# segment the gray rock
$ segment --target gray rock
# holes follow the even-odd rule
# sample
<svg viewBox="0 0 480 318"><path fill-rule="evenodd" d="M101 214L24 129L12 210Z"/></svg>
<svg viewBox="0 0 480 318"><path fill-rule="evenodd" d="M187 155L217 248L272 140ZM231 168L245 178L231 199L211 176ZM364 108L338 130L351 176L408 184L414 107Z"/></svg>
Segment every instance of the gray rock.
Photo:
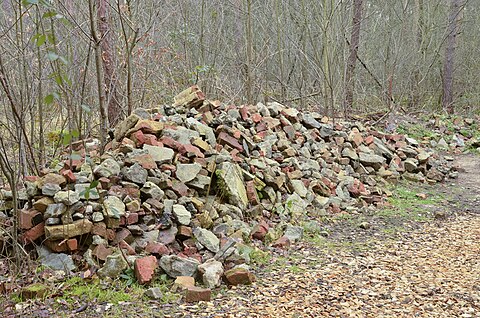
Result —
<svg viewBox="0 0 480 318"><path fill-rule="evenodd" d="M179 223L183 225L189 225L191 220L191 214L184 206L179 204L175 204L174 206L173 204L173 215L177 218L178 222Z"/></svg>
<svg viewBox="0 0 480 318"><path fill-rule="evenodd" d="M43 266L56 270L60 270L66 272L64 273L69 273L75 270L75 266L73 260L71 256L63 253L53 253L49 251L46 247L41 246L37 248L37 252L39 256L39 260Z"/></svg>
<svg viewBox="0 0 480 318"><path fill-rule="evenodd" d="M294 193L287 198L284 209L285 213L291 216L293 218L291 219L301 218L306 212L307 204L298 194Z"/></svg>
<svg viewBox="0 0 480 318"><path fill-rule="evenodd" d="M246 210L249 201L248 200L241 169L238 165L228 162L223 162L217 167L216 173L218 180L218 185L221 192L226 195L230 204L238 206L241 210Z"/></svg>
<svg viewBox="0 0 480 318"><path fill-rule="evenodd" d="M198 270L202 275L203 284L209 288L213 288L217 287L221 285L221 280L224 270L222 263L214 259L209 259L204 263L198 266Z"/></svg>
<svg viewBox="0 0 480 318"><path fill-rule="evenodd" d="M80 200L80 198L77 192L75 191L58 191L54 196L54 201L57 203L62 203L68 206L70 206L74 204Z"/></svg>
<svg viewBox="0 0 480 318"><path fill-rule="evenodd" d="M62 189L61 188L58 184L48 183L47 183L43 185L41 189L43 195L49 196L53 196Z"/></svg>
<svg viewBox="0 0 480 318"><path fill-rule="evenodd" d="M292 184L293 191L299 195L300 197L305 198L307 195L309 191L308 190L305 186L302 180L290 180L291 186Z"/></svg>
<svg viewBox="0 0 480 318"><path fill-rule="evenodd" d="M158 186L152 182L149 181L148 180L140 190L142 195L143 196L148 199L148 198L152 198L161 201L165 195L163 190Z"/></svg>
<svg viewBox="0 0 480 318"><path fill-rule="evenodd" d="M147 289L144 294L146 295L145 296L151 299L153 299L157 300L163 298L163 294L159 287L154 287Z"/></svg>
<svg viewBox="0 0 480 318"><path fill-rule="evenodd" d="M75 184L75 192L77 192L79 196L80 199L86 199L86 193L88 189L88 196L89 200L97 200L100 198L98 190L95 188L90 189L90 184L86 183L87 184L81 184Z"/></svg>
<svg viewBox="0 0 480 318"><path fill-rule="evenodd" d="M304 230L303 228L298 226L294 226L289 224L286 229L284 235L286 237L292 242L295 242L301 240L303 236Z"/></svg>
<svg viewBox="0 0 480 318"><path fill-rule="evenodd" d="M103 177L110 178L111 176L118 175L120 172L120 165L114 159L110 158L106 159L99 165L94 169L93 173L99 177Z"/></svg>
<svg viewBox="0 0 480 318"><path fill-rule="evenodd" d="M359 158L360 162L366 166L370 166L377 170L386 162L386 159L383 157L375 154L371 154L362 152L359 154Z"/></svg>
<svg viewBox="0 0 480 318"><path fill-rule="evenodd" d="M177 227L173 226L168 229L164 230L160 230L156 240L161 243L165 245L171 244L171 243L175 242L176 236L176 235L178 232L178 231Z"/></svg>
<svg viewBox="0 0 480 318"><path fill-rule="evenodd" d="M198 227L194 229L193 233L196 240L203 246L209 250L215 253L219 251L220 240L215 235L215 234L208 230L201 228Z"/></svg>
<svg viewBox="0 0 480 318"><path fill-rule="evenodd" d="M104 213L107 218L119 219L121 216L125 215L125 205L118 197L114 196L110 196L106 197L103 203L104 209Z"/></svg>
<svg viewBox="0 0 480 318"><path fill-rule="evenodd" d="M190 144L192 139L200 137L200 134L196 131L179 126L178 125L177 129L165 129L163 132L163 136L168 136L182 144Z"/></svg>
<svg viewBox="0 0 480 318"><path fill-rule="evenodd" d="M149 145L145 144L144 146L143 144L143 149L148 151L148 152L152 157L153 159L157 164L172 163L175 153L172 149L164 147L154 146Z"/></svg>
<svg viewBox="0 0 480 318"><path fill-rule="evenodd" d="M99 212L94 212L92 215L92 221L95 222L100 222L104 220L104 216L103 213Z"/></svg>
<svg viewBox="0 0 480 318"><path fill-rule="evenodd" d="M187 183L188 186L197 190L207 190L211 182L211 178L207 176L201 175L197 175L195 178Z"/></svg>
<svg viewBox="0 0 480 318"><path fill-rule="evenodd" d="M303 123L306 128L315 128L319 129L321 128L321 124L309 113L304 113L303 116Z"/></svg>
<svg viewBox="0 0 480 318"><path fill-rule="evenodd" d="M444 140L446 139L442 138L438 141L437 146L439 148L446 149L450 148L448 146L448 143Z"/></svg>
<svg viewBox="0 0 480 318"><path fill-rule="evenodd" d="M407 158L404 162L404 166L407 171L410 172L416 172L418 169L418 160L417 160L413 158Z"/></svg>
<svg viewBox="0 0 480 318"><path fill-rule="evenodd" d="M128 265L124 258L121 254L112 254L114 255L110 255L106 258L104 266L100 269L97 272L100 277L104 277L117 278L128 266Z"/></svg>
<svg viewBox="0 0 480 318"><path fill-rule="evenodd" d="M187 182L191 181L196 178L202 167L201 165L197 163L187 164L183 164L179 163L176 167L176 178L180 181L184 183L189 183Z"/></svg>
<svg viewBox="0 0 480 318"><path fill-rule="evenodd" d="M147 170L137 163L136 163L129 167L125 167L122 169L122 173L124 177L124 179L132 182L138 184L144 184L147 180L148 174Z"/></svg>
<svg viewBox="0 0 480 318"><path fill-rule="evenodd" d="M164 270L167 275L174 278L180 276L188 276L193 277L197 274L197 269L200 264L196 259L190 258L183 258L176 255L165 255L161 257L159 263L160 267Z"/></svg>
<svg viewBox="0 0 480 318"><path fill-rule="evenodd" d="M393 158L393 154L387 147L383 142L383 141L376 137L374 137L375 152L379 155L390 159Z"/></svg>
<svg viewBox="0 0 480 318"><path fill-rule="evenodd" d="M190 117L186 119L186 124L188 128L193 129L198 132L201 136L205 136L207 141L212 147L216 147L216 138L214 132L212 128L202 123L201 123L194 118Z"/></svg>
<svg viewBox="0 0 480 318"><path fill-rule="evenodd" d="M354 150L350 148L344 148L342 151L342 156L348 158L352 160L358 160L358 156L355 150Z"/></svg>
<svg viewBox="0 0 480 318"><path fill-rule="evenodd" d="M62 216L67 210L67 206L65 204L61 203L57 203L53 204L49 204L44 214L44 218L46 219L51 218L58 218Z"/></svg>

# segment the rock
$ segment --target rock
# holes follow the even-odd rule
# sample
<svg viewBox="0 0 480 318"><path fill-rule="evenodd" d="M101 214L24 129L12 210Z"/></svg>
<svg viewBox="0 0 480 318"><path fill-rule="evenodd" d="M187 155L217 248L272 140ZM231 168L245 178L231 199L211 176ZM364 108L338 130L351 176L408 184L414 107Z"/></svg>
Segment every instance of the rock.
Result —
<svg viewBox="0 0 480 318"><path fill-rule="evenodd" d="M342 151L342 156L350 159L355 161L359 158L355 150L354 150L350 148L344 148Z"/></svg>
<svg viewBox="0 0 480 318"><path fill-rule="evenodd" d="M203 93L199 88L197 85L195 85L191 87L186 89L174 97L174 102L173 107L177 107L175 108L182 107L193 108L197 107L201 105L205 99L205 95Z"/></svg>
<svg viewBox="0 0 480 318"><path fill-rule="evenodd" d="M62 203L68 206L71 206L80 200L80 198L77 192L73 191L58 191L54 196L54 201L57 203Z"/></svg>
<svg viewBox="0 0 480 318"><path fill-rule="evenodd" d="M49 251L46 247L39 246L37 249L38 258L42 265L46 267L50 268L54 270L64 271L65 273L69 273L75 270L75 266L73 260L71 256L63 253L53 253Z"/></svg>
<svg viewBox="0 0 480 318"><path fill-rule="evenodd" d="M118 175L120 172L120 165L114 159L110 158L109 158L107 159L106 159L99 165L93 171L96 176L101 177L109 178L113 176Z"/></svg>
<svg viewBox="0 0 480 318"><path fill-rule="evenodd" d="M203 281L204 285L210 288L214 288L220 286L222 277L224 270L222 263L213 259L209 259L204 263L198 266L198 270L202 276Z"/></svg>
<svg viewBox="0 0 480 318"><path fill-rule="evenodd" d="M157 267L157 260L155 256L145 256L147 257L137 258L135 261L134 265L135 275L137 280L139 284L145 284L150 282L153 278L154 272Z"/></svg>
<svg viewBox="0 0 480 318"><path fill-rule="evenodd" d="M41 283L34 283L32 284L21 288L20 293L20 297L22 300L35 299L37 298L42 299L46 296L47 296L51 289L51 287Z"/></svg>
<svg viewBox="0 0 480 318"><path fill-rule="evenodd" d="M305 198L307 195L309 191L308 190L305 186L302 180L290 180L291 186L292 184L293 191L297 194L302 198Z"/></svg>
<svg viewBox="0 0 480 318"><path fill-rule="evenodd" d="M157 164L172 163L175 154L174 150L165 147L153 146L145 144L144 146L143 144L143 149L147 151L151 156L152 158Z"/></svg>
<svg viewBox="0 0 480 318"><path fill-rule="evenodd" d="M212 232L202 228L196 227L193 232L194 236L199 243L210 251L215 253L219 251L220 240L215 236Z"/></svg>
<svg viewBox="0 0 480 318"><path fill-rule="evenodd" d="M175 204L174 206L173 204L173 214L176 218L179 224L184 225L189 225L191 220L191 214L185 207L185 206L179 204Z"/></svg>
<svg viewBox="0 0 480 318"><path fill-rule="evenodd" d="M134 183L143 185L147 180L148 174L147 170L143 168L140 164L136 163L129 167L125 167L122 169L122 173L125 179Z"/></svg>
<svg viewBox="0 0 480 318"><path fill-rule="evenodd" d="M41 189L43 195L52 196L53 196L62 189L61 188L58 184L49 183L47 183L43 185Z"/></svg>
<svg viewBox="0 0 480 318"><path fill-rule="evenodd" d="M117 254L107 256L104 266L100 269L97 272L100 277L104 277L117 278L124 270L128 268L128 265L124 258L121 254L117 253Z"/></svg>
<svg viewBox="0 0 480 318"><path fill-rule="evenodd" d="M172 292L176 292L180 290L186 290L186 288L190 287L195 285L195 281L194 277L188 276L177 276L172 287Z"/></svg>
<svg viewBox="0 0 480 318"><path fill-rule="evenodd" d="M75 184L75 190L78 194L80 199L86 200L87 196L89 200L98 200L100 197L97 188L90 188L90 184L84 183L82 184Z"/></svg>
<svg viewBox="0 0 480 318"><path fill-rule="evenodd" d="M387 161L384 157L378 155L360 152L359 157L360 162L366 166L370 166L374 168L375 170L379 170L382 165Z"/></svg>
<svg viewBox="0 0 480 318"><path fill-rule="evenodd" d="M168 229L159 231L158 240L161 243L165 245L167 245L173 243L175 240L176 235L178 231L177 229L178 228L173 226Z"/></svg>
<svg viewBox="0 0 480 318"><path fill-rule="evenodd" d="M67 206L63 203L58 203L54 204L49 204L46 209L44 214L44 218L46 219L51 218L58 218L62 216L67 210Z"/></svg>
<svg viewBox="0 0 480 318"><path fill-rule="evenodd" d="M303 229L303 228L299 226L295 226L288 224L284 234L285 238L286 237L292 242L296 242L302 239L304 230Z"/></svg>
<svg viewBox="0 0 480 318"><path fill-rule="evenodd" d="M55 240L58 239L66 239L85 234L90 233L93 225L92 222L86 219L82 219L80 220L74 221L70 224L57 225L51 226L45 226L44 231L45 229L45 235L47 239Z"/></svg>
<svg viewBox="0 0 480 318"><path fill-rule="evenodd" d="M208 288L204 288L192 286L190 286L186 288L185 300L187 303L192 302L206 301L210 301L211 299L211 290Z"/></svg>
<svg viewBox="0 0 480 318"><path fill-rule="evenodd" d="M189 276L194 277L197 272L197 268L200 263L196 259L190 258L182 258L176 255L165 255L160 258L159 266L165 271L165 273L171 277L184 276Z"/></svg>
<svg viewBox="0 0 480 318"><path fill-rule="evenodd" d="M229 270L224 273L225 278L227 283L230 285L247 285L252 284L255 280L255 276L248 270L244 268L240 267L236 267L234 268Z"/></svg>
<svg viewBox="0 0 480 318"><path fill-rule="evenodd" d="M41 179L39 183L42 186L46 184L55 184L61 187L66 185L66 179L64 176L54 173L49 173L44 176Z"/></svg>
<svg viewBox="0 0 480 318"><path fill-rule="evenodd" d="M407 171L409 172L413 172L413 173L418 171L418 160L417 160L413 158L407 158L404 162L404 166Z"/></svg>
<svg viewBox="0 0 480 318"><path fill-rule="evenodd" d="M161 201L163 198L165 194L163 190L158 186L152 182L149 181L148 180L140 190L141 194L145 199L152 198L156 200Z"/></svg>
<svg viewBox="0 0 480 318"><path fill-rule="evenodd" d="M150 299L157 300L162 299L164 295L159 287L154 287L147 289L144 293L144 295Z"/></svg>
<svg viewBox="0 0 480 318"><path fill-rule="evenodd" d="M48 197L42 197L33 203L33 208L38 211L42 213L44 213L49 205L54 203L54 201L52 198Z"/></svg>
<svg viewBox="0 0 480 318"><path fill-rule="evenodd" d="M132 114L129 116L119 124L116 126L114 134L115 140L119 142L120 141L124 138L127 132L128 131L135 126L138 121L141 120L139 116L135 114Z"/></svg>
<svg viewBox="0 0 480 318"><path fill-rule="evenodd" d="M186 124L188 128L193 129L198 132L201 136L205 136L208 143L211 147L215 147L216 145L216 139L215 134L212 128L200 122L193 118L190 117L186 119Z"/></svg>
<svg viewBox="0 0 480 318"><path fill-rule="evenodd" d="M442 138L438 141L437 146L437 147L443 149L447 149L449 148L448 143L444 140L446 139Z"/></svg>
<svg viewBox="0 0 480 318"><path fill-rule="evenodd" d="M190 164L182 164L178 163L176 167L176 178L180 181L184 183L189 183L187 182L191 181L196 178L202 168L201 164L196 163Z"/></svg>
<svg viewBox="0 0 480 318"><path fill-rule="evenodd" d="M104 199L103 205L104 209L104 214L107 218L120 219L120 217L125 215L125 205L118 197L114 196L109 196Z"/></svg>
<svg viewBox="0 0 480 318"><path fill-rule="evenodd" d="M230 204L238 206L242 210L247 210L248 200L241 169L238 165L227 162L222 162L217 168L216 173L218 180L218 186L221 192L225 194Z"/></svg>

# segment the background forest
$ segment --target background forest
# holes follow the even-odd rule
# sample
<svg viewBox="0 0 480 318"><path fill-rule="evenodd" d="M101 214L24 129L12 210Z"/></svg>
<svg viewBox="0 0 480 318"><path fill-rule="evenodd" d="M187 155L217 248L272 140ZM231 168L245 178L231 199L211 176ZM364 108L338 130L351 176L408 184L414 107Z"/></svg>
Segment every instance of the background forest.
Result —
<svg viewBox="0 0 480 318"><path fill-rule="evenodd" d="M3 0L0 9L0 136L2 173L8 175L34 173L55 155L59 145L87 136L98 136L104 140L107 130L137 107L150 108L166 103L170 104L177 92L197 83L209 99L219 99L227 103L250 103L274 101L317 111L330 116L341 117L347 114L395 111L475 111L479 102L479 54L480 6L476 1L454 0L404 0L400 1L328 0L174 0L170 1L96 0Z"/></svg>

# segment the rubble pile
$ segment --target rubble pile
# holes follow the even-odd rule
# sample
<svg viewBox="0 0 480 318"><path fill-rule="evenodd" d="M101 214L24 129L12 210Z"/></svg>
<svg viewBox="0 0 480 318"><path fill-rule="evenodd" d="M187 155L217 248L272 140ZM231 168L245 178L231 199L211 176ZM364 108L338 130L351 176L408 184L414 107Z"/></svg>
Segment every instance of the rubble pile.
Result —
<svg viewBox="0 0 480 318"><path fill-rule="evenodd" d="M336 122L315 112L306 112L274 102L265 104L238 106L208 101L197 87L191 87L177 96L173 105L150 109L138 109L117 126L104 154L99 156L98 142L86 141L75 142L62 162L39 177L29 177L24 180L25 187L20 192L20 199L25 205L18 216L21 241L40 245L39 254L45 263L70 270L81 267L98 269L97 275L115 277L131 265L140 284L147 284L158 269L176 278L196 277L206 288L195 287L191 281L185 288L191 301L209 298L209 289L219 286L223 280L229 284L251 283L255 279L246 266L252 249L245 242L260 240L277 247L287 246L302 236L301 222L320 214L359 211L383 203L382 182L403 178L420 182L439 182L453 173L434 152L420 147L417 141L402 135L390 135L367 129L360 123ZM3 189L0 209L7 215L12 207L11 192Z"/></svg>

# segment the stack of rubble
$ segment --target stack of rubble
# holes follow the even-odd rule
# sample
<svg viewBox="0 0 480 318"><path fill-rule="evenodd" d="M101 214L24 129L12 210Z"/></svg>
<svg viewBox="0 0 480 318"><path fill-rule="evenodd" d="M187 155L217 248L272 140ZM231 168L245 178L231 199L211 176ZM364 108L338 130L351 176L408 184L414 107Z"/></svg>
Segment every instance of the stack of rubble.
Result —
<svg viewBox="0 0 480 318"><path fill-rule="evenodd" d="M301 228L294 224L320 213L360 210L372 204L381 204L383 199L378 180L397 180L401 177L422 182L440 182L451 172L433 152L419 148L417 141L401 135L388 135L366 129L361 123L335 122L314 112L304 112L276 103L236 106L207 101L197 87L193 87L176 96L174 105L147 110L138 109L116 127L113 139L102 156L98 156L98 145L93 142L77 142L63 163L39 177L25 178L25 188L20 191L20 199L26 203L26 208L20 211L19 220L22 241L40 243L53 252L80 255L84 262L99 269L99 276L116 276L127 267L127 260L135 265L138 280L143 283L150 281L157 265L171 277L200 275L208 288L219 286L222 275L229 283L252 282L251 274L240 265L248 261L249 248L243 242L254 239L281 246L301 238ZM11 192L2 189L2 211L11 209ZM284 233L273 225L289 223ZM224 275L224 269L231 269Z"/></svg>

